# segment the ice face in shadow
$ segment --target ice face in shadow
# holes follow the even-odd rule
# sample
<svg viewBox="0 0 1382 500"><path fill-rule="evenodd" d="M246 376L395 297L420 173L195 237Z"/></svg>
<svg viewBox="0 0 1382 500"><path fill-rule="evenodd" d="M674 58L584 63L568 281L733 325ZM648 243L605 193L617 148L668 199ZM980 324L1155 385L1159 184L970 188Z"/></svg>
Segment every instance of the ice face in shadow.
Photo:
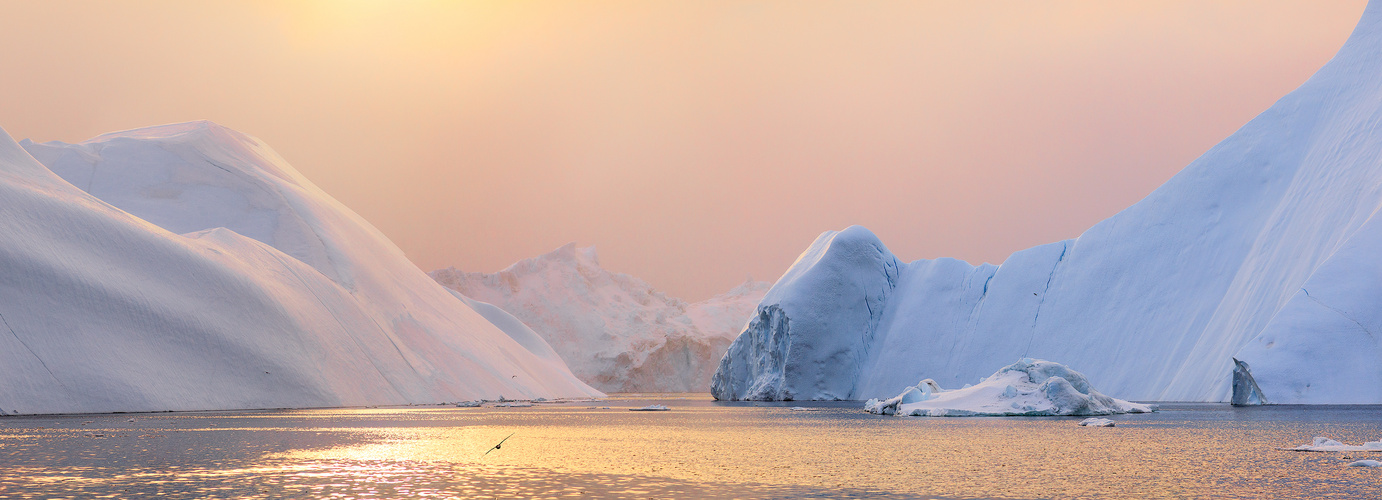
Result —
<svg viewBox="0 0 1382 500"><path fill-rule="evenodd" d="M898 262L874 235L861 227L856 226L840 232L828 232L817 239L766 294L753 318L722 359L712 382L712 395L723 400L856 399L854 382L869 355L869 349L898 277Z"/></svg>
<svg viewBox="0 0 1382 500"><path fill-rule="evenodd" d="M1108 397L1094 389L1083 375L1060 364L1042 360L1024 359L1001 369L978 384L951 391L939 391L936 383L928 379L914 387L909 387L898 396L887 400L870 399L865 405L866 411L877 414L892 415L946 417L973 416L1075 416L1152 412L1153 407Z"/></svg>
<svg viewBox="0 0 1382 500"><path fill-rule="evenodd" d="M199 122L110 134L79 144L25 142L33 155L0 133L0 358L0 407L15 413L49 413L267 408L421 403L493 398L501 394L542 397L599 395L538 344L507 334L425 275L372 226L316 188L259 141L211 123ZM69 182L34 159L34 155L59 167Z"/></svg>
<svg viewBox="0 0 1382 500"><path fill-rule="evenodd" d="M450 267L429 273L438 282L466 297L493 304L520 319L555 349L578 377L601 390L612 392L701 392L709 388L711 375L735 335L741 331L769 284L750 280L733 289L708 300L690 304L661 292L640 279L601 268L595 248L579 248L570 243L550 253L516 263L497 273L463 272Z"/></svg>
<svg viewBox="0 0 1382 500"><path fill-rule="evenodd" d="M1069 240L1018 251L996 267L942 259L899 263L878 243L880 258L865 266L846 254L820 253L820 244L838 233L828 232L787 272L759 306L782 308L788 326L785 367L751 366L764 348L738 344L774 337L747 331L736 342L717 377L720 398L857 399L863 395L896 393L925 375L952 387L987 375L978 370L1025 357L1055 359L1080 367L1095 385L1136 400L1296 403L1382 403L1382 317L1372 305L1382 299L1382 269L1375 257L1382 248L1382 143L1382 4L1372 3L1338 55L1301 86L1185 168L1145 199ZM1235 358L1251 368L1251 378L1261 393L1233 397ZM739 392L767 384L783 386L781 393ZM824 271L830 279L800 280L796 276ZM873 238L862 228L849 228L855 239Z"/></svg>

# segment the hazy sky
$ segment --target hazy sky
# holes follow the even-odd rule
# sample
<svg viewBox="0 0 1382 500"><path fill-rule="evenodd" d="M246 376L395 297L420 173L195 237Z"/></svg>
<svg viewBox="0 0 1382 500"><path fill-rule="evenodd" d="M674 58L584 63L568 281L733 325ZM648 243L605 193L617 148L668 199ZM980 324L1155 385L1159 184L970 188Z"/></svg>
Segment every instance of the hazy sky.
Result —
<svg viewBox="0 0 1382 500"><path fill-rule="evenodd" d="M747 276L774 281L819 232L859 224L870 227L904 260L945 256L998 263L1014 250L1071 237L1142 197L1311 75L1339 48L1360 16L1365 1L876 2L804 1L455 2L414 0L222 1L0 1L0 124L18 139L78 141L109 131L205 118L264 139L309 178L390 236L424 271L446 266L490 272L572 241L598 247L605 267L640 277L674 295L695 301L735 286Z"/></svg>

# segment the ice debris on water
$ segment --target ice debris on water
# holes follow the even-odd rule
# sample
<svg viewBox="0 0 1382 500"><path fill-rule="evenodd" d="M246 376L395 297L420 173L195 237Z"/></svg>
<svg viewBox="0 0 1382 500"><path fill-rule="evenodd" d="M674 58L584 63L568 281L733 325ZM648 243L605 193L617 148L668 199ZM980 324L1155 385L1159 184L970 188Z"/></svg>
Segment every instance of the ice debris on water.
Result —
<svg viewBox="0 0 1382 500"><path fill-rule="evenodd" d="M1348 445L1336 440L1321 436L1313 437L1312 443L1289 448L1278 448L1282 450L1293 451L1324 452L1382 452L1382 440L1365 442L1362 446Z"/></svg>
<svg viewBox="0 0 1382 500"><path fill-rule="evenodd" d="M950 391L942 390L932 379L926 379L914 387L909 387L896 397L886 400L870 399L865 405L865 410L876 414L914 416L982 416L1105 415L1127 413L1142 413L1154 411L1153 406L1125 401L1104 395L1093 389L1083 375L1061 364L1048 361L1026 358L1003 368L977 385Z"/></svg>
<svg viewBox="0 0 1382 500"><path fill-rule="evenodd" d="M468 408L479 407L483 405L483 400L475 400L473 401L463 401L456 403L456 407Z"/></svg>
<svg viewBox="0 0 1382 500"><path fill-rule="evenodd" d="M1112 420L1103 418L1097 418L1091 417L1083 420L1078 424L1079 426L1096 427L1114 427L1116 423Z"/></svg>
<svg viewBox="0 0 1382 500"><path fill-rule="evenodd" d="M1374 460L1360 460L1349 463L1348 466L1353 467L1382 467L1382 462Z"/></svg>
<svg viewBox="0 0 1382 500"><path fill-rule="evenodd" d="M663 405L654 404L639 408L630 408L630 411L667 411L671 409Z"/></svg>

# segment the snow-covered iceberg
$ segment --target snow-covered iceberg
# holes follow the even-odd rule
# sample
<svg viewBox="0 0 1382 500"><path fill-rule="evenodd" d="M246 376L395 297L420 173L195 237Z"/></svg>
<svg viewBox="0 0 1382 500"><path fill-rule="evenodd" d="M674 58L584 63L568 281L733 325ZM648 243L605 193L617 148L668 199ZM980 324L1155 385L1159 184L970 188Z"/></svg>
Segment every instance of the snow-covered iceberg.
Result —
<svg viewBox="0 0 1382 500"><path fill-rule="evenodd" d="M896 397L881 401L873 398L865 403L865 410L875 414L913 416L951 417L970 416L1077 416L1152 412L1151 406L1108 397L1094 389L1083 375L1061 364L1043 360L1024 359L999 370L979 383L956 390L944 391L931 379L924 380L915 387L909 387Z"/></svg>
<svg viewBox="0 0 1382 500"><path fill-rule="evenodd" d="M258 140L205 121L107 134L79 144L16 142L0 132L0 407L6 413L109 412L432 403L519 394L525 397L597 396L601 393L579 381L538 337L492 323L503 311L481 314L427 277L376 229L308 181Z"/></svg>
<svg viewBox="0 0 1382 500"><path fill-rule="evenodd" d="M451 267L430 272L436 281L462 295L496 305L520 319L556 350L580 379L601 390L611 392L700 392L708 389L712 373L736 334L740 332L770 284L750 280L727 292L701 302L690 304L661 292L640 279L601 268L595 248L579 248L570 243L547 254L520 261L497 273L463 272Z"/></svg>
<svg viewBox="0 0 1382 500"><path fill-rule="evenodd" d="M1143 200L1071 239L1016 252L999 265L972 265L954 259L900 261L867 229L856 227L820 235L764 297L753 320L728 351L713 380L713 394L720 399L854 399L899 391L927 373L948 387L979 378L981 369L1024 357L1054 358L1081 368L1094 385L1135 400L1230 401L1241 403L1382 403L1382 285L1382 159L1382 4L1373 2L1340 52L1308 81L1185 168Z"/></svg>

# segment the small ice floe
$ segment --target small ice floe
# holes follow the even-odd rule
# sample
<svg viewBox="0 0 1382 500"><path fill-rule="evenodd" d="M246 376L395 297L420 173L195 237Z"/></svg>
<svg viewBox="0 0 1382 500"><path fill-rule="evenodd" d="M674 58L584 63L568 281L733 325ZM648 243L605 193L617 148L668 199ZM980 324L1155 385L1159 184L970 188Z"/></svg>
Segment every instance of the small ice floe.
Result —
<svg viewBox="0 0 1382 500"><path fill-rule="evenodd" d="M484 404L482 400L476 400L474 401L464 401L456 403L455 406L458 407L467 408L480 407Z"/></svg>
<svg viewBox="0 0 1382 500"><path fill-rule="evenodd" d="M1347 466L1354 467L1382 467L1382 462L1374 460L1359 460L1347 464Z"/></svg>
<svg viewBox="0 0 1382 500"><path fill-rule="evenodd" d="M932 379L926 379L893 398L885 400L872 399L865 403L865 410L875 414L913 416L1011 416L1102 415L1152 412L1156 409L1149 405L1134 403L1109 397L1093 389L1084 375L1058 363L1026 358L1003 368L975 385L956 390L944 391Z"/></svg>
<svg viewBox="0 0 1382 500"><path fill-rule="evenodd" d="M813 411L816 409L798 406L797 406L795 407L791 407L790 410L793 411Z"/></svg>
<svg viewBox="0 0 1382 500"><path fill-rule="evenodd" d="M505 403L499 403L494 405L494 407L508 407L515 408L532 407L534 403L528 402L507 402Z"/></svg>
<svg viewBox="0 0 1382 500"><path fill-rule="evenodd" d="M1382 452L1382 441L1375 441L1365 442L1362 446L1348 445L1335 440L1320 436L1316 436L1313 440L1311 444L1302 445L1290 448L1277 448L1281 450L1292 451L1323 452Z"/></svg>
<svg viewBox="0 0 1382 500"><path fill-rule="evenodd" d="M630 408L630 411L667 411L671 409L663 405L654 404L639 408Z"/></svg>
<svg viewBox="0 0 1382 500"><path fill-rule="evenodd" d="M1103 418L1096 418L1090 417L1079 422L1078 426L1097 427L1114 427L1116 423L1112 420Z"/></svg>

